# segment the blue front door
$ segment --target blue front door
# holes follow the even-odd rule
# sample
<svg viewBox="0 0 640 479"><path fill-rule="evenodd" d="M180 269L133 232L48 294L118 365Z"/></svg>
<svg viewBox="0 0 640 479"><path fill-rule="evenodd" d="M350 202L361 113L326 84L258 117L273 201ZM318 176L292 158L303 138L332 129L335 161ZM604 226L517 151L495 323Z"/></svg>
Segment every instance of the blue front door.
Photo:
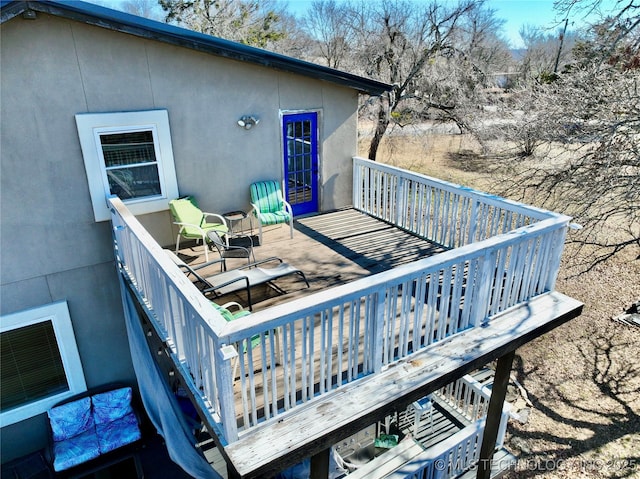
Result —
<svg viewBox="0 0 640 479"><path fill-rule="evenodd" d="M310 113L284 114L283 119L284 162L286 197L292 207L294 215L318 212L318 145L317 112Z"/></svg>

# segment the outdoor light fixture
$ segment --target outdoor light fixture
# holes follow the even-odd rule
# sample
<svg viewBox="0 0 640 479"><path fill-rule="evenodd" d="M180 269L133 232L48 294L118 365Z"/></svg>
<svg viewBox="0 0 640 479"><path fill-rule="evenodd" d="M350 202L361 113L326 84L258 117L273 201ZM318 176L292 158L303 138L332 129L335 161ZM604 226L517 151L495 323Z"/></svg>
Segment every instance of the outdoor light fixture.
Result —
<svg viewBox="0 0 640 479"><path fill-rule="evenodd" d="M237 124L247 130L251 129L254 126L258 124L260 120L258 119L253 116L249 116L245 115L240 118L237 122Z"/></svg>

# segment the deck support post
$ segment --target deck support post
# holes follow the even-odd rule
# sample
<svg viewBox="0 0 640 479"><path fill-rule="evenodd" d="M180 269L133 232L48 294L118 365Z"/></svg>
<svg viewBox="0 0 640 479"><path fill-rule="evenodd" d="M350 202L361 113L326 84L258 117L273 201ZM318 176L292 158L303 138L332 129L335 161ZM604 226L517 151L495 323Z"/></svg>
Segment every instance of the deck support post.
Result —
<svg viewBox="0 0 640 479"><path fill-rule="evenodd" d="M326 479L329 477L329 473L330 453L331 449L327 448L312 456L310 462L310 479Z"/></svg>
<svg viewBox="0 0 640 479"><path fill-rule="evenodd" d="M501 417L512 365L515 354L515 350L505 354L498 359L488 409L477 472L476 479L489 479L491 475L491 465L501 420Z"/></svg>

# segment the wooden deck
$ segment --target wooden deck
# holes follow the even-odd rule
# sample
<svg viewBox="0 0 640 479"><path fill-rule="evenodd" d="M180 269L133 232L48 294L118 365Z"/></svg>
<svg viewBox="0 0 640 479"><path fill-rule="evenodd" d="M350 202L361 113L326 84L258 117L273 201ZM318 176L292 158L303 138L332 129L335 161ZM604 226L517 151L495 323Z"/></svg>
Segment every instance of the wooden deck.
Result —
<svg viewBox="0 0 640 479"><path fill-rule="evenodd" d="M404 439L394 448L387 450L384 457L379 457L369 463L363 462L358 469L358 477L367 477L374 472L379 476L386 471L390 473L405 462L410 449L417 454L448 439L467 425L468 421L445 403L434 402L432 413L432 420L423 419L417 432L415 428L414 414L409 410L399 412L394 420L390 423L390 427ZM373 442L376 434L376 425L372 425L354 436L343 439L333 446L344 459L354 452L353 447L361 447ZM210 464L223 478L227 479L226 463L211 438L205 439L198 445ZM499 448L494 457L495 466L491 475L492 479L500 477L509 466L508 461L514 462L516 458L503 448ZM493 381L494 371L485 367L471 373L472 377L480 383L490 387ZM464 476L469 478L476 477L473 470ZM384 432L383 424L380 423L381 431ZM384 452L378 449L378 453Z"/></svg>
<svg viewBox="0 0 640 479"><path fill-rule="evenodd" d="M276 256L304 271L310 285L309 289L299 278L283 278L277 281L277 288L269 286L255 288L252 292L255 310L260 310L331 287L340 285L442 252L444 248L353 209L345 209L298 219L294 222L294 239L290 238L287 225L266 227L263 232L263 244L254 247L254 253L257 260ZM430 445L450 436L460 429L460 425L438 410L434 416L434 427L432 433L422 439ZM200 446L213 467L226 479L227 473L224 460L212 441L206 441ZM182 259L193 267L205 261L201 245L191 245L186 241L178 254ZM241 381L237 380L235 387L238 421L242 425L241 406ZM246 297L241 293L221 297L217 302L234 301L246 305ZM246 219L242 233L252 235L257 245L257 224L252 227ZM245 265L244 259L227 259L228 269ZM218 266L211 266L209 271L213 274L218 270Z"/></svg>
<svg viewBox="0 0 640 479"><path fill-rule="evenodd" d="M253 310L258 311L306 295L377 273L436 254L444 249L393 226L352 209L346 209L299 219L294 222L295 228L294 239L290 238L288 228L279 226L266 227L263 233L263 245L253 248L257 260L275 256L303 271L309 282L309 289L298 277L294 276L278 279L275 284L252 288ZM180 249L180 257L194 267L203 262L202 245ZM239 427L244 423L242 411L243 399L243 383L239 376L234 385L236 410ZM228 301L235 301L247 307L246 296L240 292L216 299L217 303L222 304ZM276 376L280 389L284 382L284 370L279 365L276 369ZM242 266L246 260L233 258L227 260L228 268ZM219 270L219 265L213 265L202 271L214 274ZM259 357L254 364L254 372L263 371ZM298 330L296 348L300 349L303 335ZM262 375L255 374L256 385L261 389ZM238 367L235 374L241 374L242 367ZM261 417L263 412L259 404L258 413ZM315 377L320 377L319 369ZM322 334L317 330L316 335Z"/></svg>
<svg viewBox="0 0 640 479"><path fill-rule="evenodd" d="M272 474L285 464L290 465L323 448L320 444L334 444L383 417L396 404L407 404L435 385L442 385L474 367L478 367L523 343L575 315L580 306L569 298L554 294L533 301L529 305L506 314L487 331L464 333L379 374L365 378L360 382L352 383L292 411L286 421L266 424L226 447L223 454L232 461L237 474L242 477L259 477ZM312 293L343 284L439 253L446 249L350 208L320 215L296 219L294 238L290 238L288 228L278 226L265 228L262 245L254 247L256 258L278 257L304 271L310 284L309 288L297 277L283 278L277 281L277 287L266 286L252 290L255 311L284 303ZM245 422L241 413L244 372L234 385L237 419L240 426ZM203 261L202 246L180 250L182 259L195 265ZM231 295L218 301L236 301L246 305L246 299L239 295ZM270 447L275 434L282 442L277 450ZM241 265L243 260L229 260L228 268ZM279 381L283 380L279 365L275 370ZM260 374L256 374L254 379L259 389ZM455 424L455 421L442 421L440 425ZM445 434L454 434L455 429L441 431ZM438 442L443 436L432 438Z"/></svg>
<svg viewBox="0 0 640 479"><path fill-rule="evenodd" d="M583 305L553 290L569 218L522 205L401 170L356 158L354 162L354 206L389 222L382 222L350 209L295 220L295 238L289 238L289 227L269 227L263 232L264 244L254 248L258 260L275 255L306 273L310 287L294 275L251 290L255 315L227 324L176 269L151 236L118 198L110 199L117 262L130 298L139 303L139 319L152 334L147 338L152 352L165 350L163 369L171 382L181 378L209 431L220 434L214 438L234 477L268 477L309 456L318 471L325 471L331 446L497 358L500 373L490 406L480 456L488 458L502 418L501 406L514 350L580 314ZM439 445L445 454L450 442L469 435L477 444L482 423L475 423ZM202 262L202 246L182 249L182 259L194 266ZM288 371L284 390L275 377L281 363ZM246 297L229 295L215 302L237 301L247 306ZM244 392L242 417L238 418L237 388ZM235 351L240 355L238 380L233 378ZM253 347L243 347L259 337L259 355L253 353ZM262 391L253 372L262 365ZM337 342L330 332L341 329ZM281 346L273 342L281 330ZM419 238L430 237L441 247ZM321 364L320 379L316 374L316 364ZM344 351L349 358L345 369ZM300 334L304 338L298 351Z"/></svg>
<svg viewBox="0 0 640 479"><path fill-rule="evenodd" d="M288 227L278 225L263 228L263 245L255 246L254 251L257 260L275 256L303 271L311 285L309 289L298 277L283 278L274 283L278 288L267 286L252 289L254 310L262 309L331 287L343 284L442 252L444 248L353 209L344 209L328 213L296 219L294 223L294 238L290 239ZM179 256L193 267L203 262L202 246L181 248ZM240 293L221 298L219 302L234 301L246 305L246 298ZM232 258L227 260L229 268L240 267L245 260ZM245 232L250 234L249 223L245 220ZM218 266L210 266L212 274L219 270ZM253 232L257 243L257 225L254 225Z"/></svg>
<svg viewBox="0 0 640 479"><path fill-rule="evenodd" d="M449 340L437 343L432 347L414 354L411 358L379 373L348 384L337 390L293 409L287 418L258 428L225 448L225 454L233 463L239 477L265 477L320 451L326 447L386 416L396 407L406 405L461 376L511 351L580 314L582 304L556 292L535 298L525 305L493 318L491 326L460 333ZM273 437L278 437L278 447L274 448Z"/></svg>
<svg viewBox="0 0 640 479"><path fill-rule="evenodd" d="M322 449L322 444L332 444L382 418L396 404L408 404L436 385L440 386L468 371L496 358L505 351L513 348L576 315L579 304L561 295L554 295L536 300L527 307L517 309L494 324L493 330L461 335L377 375L368 377L361 382L346 385L334 394L328 394L297 409L284 421L258 427L247 436L225 448L224 455L232 461L237 474L242 477L256 477L269 476L285 465L290 465ZM296 220L294 239L289 238L288 227L269 227L263 232L264 244L254 248L257 260L275 255L304 271L310 283L309 288L296 277L278 279L277 288L265 287L260 291L252 291L255 311L290 301L308 294L343 284L442 252L443 248L351 209L347 209ZM203 261L202 246L180 250L182 259L195 265ZM241 416L242 382L239 378L234 386L239 426L244 422ZM236 300L243 305L244 297L232 295L217 302ZM270 447L274 435L282 439L278 449ZM241 265L243 260L229 260L229 268ZM454 429L442 433L454 434ZM456 424L449 421L440 424Z"/></svg>

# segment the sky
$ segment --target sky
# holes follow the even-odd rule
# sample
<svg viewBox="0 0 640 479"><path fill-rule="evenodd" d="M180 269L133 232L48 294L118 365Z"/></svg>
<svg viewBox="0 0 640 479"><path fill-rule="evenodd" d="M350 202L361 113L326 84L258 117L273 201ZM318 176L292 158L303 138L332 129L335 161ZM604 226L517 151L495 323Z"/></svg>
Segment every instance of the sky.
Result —
<svg viewBox="0 0 640 479"><path fill-rule="evenodd" d="M505 35L514 48L519 48L524 46L520 37L519 32L523 25L531 25L543 28L550 28L553 32L559 25L558 15L553 9L553 0L489 0L488 5L495 10L498 17L506 20L505 29Z"/></svg>
<svg viewBox="0 0 640 479"><path fill-rule="evenodd" d="M529 25L547 29L551 32L556 31L563 20L553 9L554 0L486 0L486 6L496 11L497 17L507 21L504 27L504 36L510 41L512 48L520 48L524 46L520 37L519 32L523 25ZM302 14L314 0L288 0L291 12L297 14ZM603 0L603 9L610 8L615 4L615 0ZM418 2L427 0L411 0Z"/></svg>
<svg viewBox="0 0 640 479"><path fill-rule="evenodd" d="M523 25L530 25L548 29L550 33L558 30L564 20L559 13L553 10L554 0L487 0L487 6L495 10L498 17L506 20L505 29L505 35L515 49L523 46L519 33L520 30ZM612 8L615 2L614 0L602 0L603 11L608 8ZM580 16L576 15L573 28L579 28L579 22ZM571 20L568 29L572 29Z"/></svg>
<svg viewBox="0 0 640 479"><path fill-rule="evenodd" d="M503 32L513 48L521 48L523 45L519 32L522 26L527 25L539 27L554 32L558 30L563 19L558 17L558 15L553 9L554 0L486 0L486 5L490 8L495 10L498 17L506 21ZM302 16L314 0L288 0L289 11L294 14ZM116 9L121 0L87 0L91 2ZM603 11L613 6L617 0L602 0ZM568 26L570 30L580 27L578 22ZM417 2L428 0L410 0ZM453 2L454 0L443 0Z"/></svg>

